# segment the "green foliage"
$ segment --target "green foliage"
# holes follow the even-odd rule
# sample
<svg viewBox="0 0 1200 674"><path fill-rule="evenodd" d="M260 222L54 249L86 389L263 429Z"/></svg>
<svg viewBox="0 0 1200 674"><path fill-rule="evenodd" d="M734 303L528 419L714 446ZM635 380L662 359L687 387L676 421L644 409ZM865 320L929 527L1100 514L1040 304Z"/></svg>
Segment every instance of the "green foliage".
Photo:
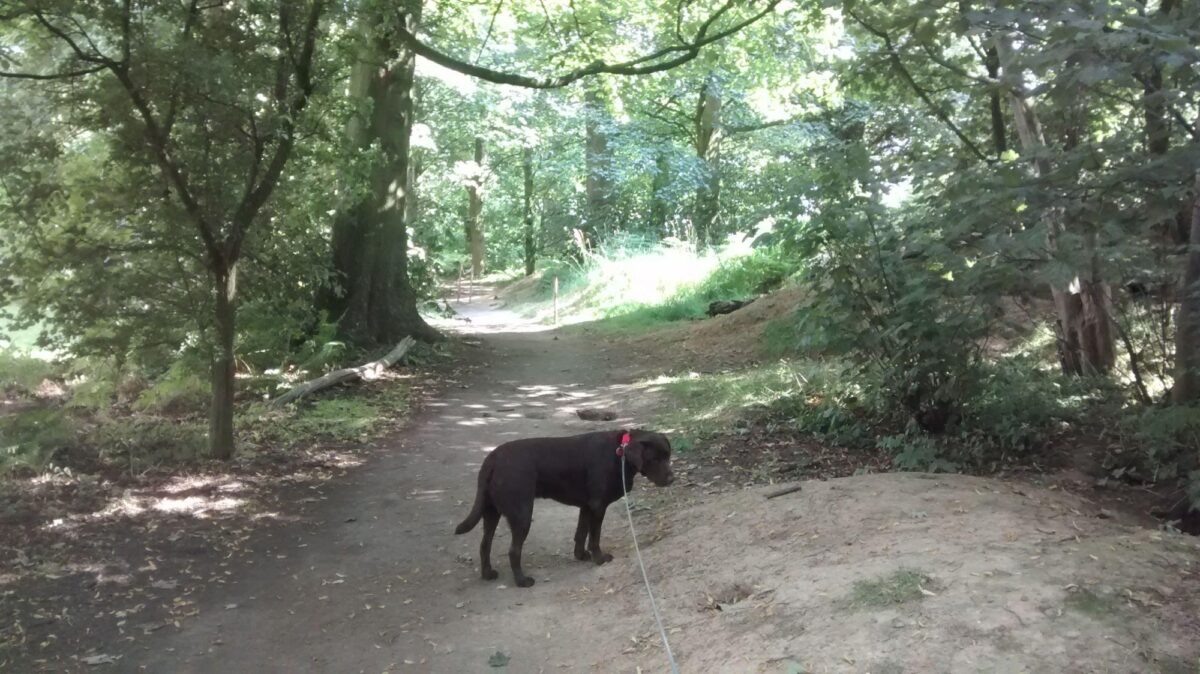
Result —
<svg viewBox="0 0 1200 674"><path fill-rule="evenodd" d="M43 381L54 378L58 374L57 369L53 364L42 359L24 355L12 349L0 349L0 393L5 390L28 394L36 390Z"/></svg>
<svg viewBox="0 0 1200 674"><path fill-rule="evenodd" d="M75 427L60 408L36 408L0 416L0 474L18 467L40 469L47 465L56 453L67 447L74 441Z"/></svg>
<svg viewBox="0 0 1200 674"><path fill-rule="evenodd" d="M1132 462L1124 461L1115 467L1115 474L1120 477L1130 477L1146 481L1153 481L1187 475L1191 471L1200 468L1200 454L1196 453L1200 445L1200 407L1194 406L1159 406L1146 408L1125 416L1122 424L1129 443L1135 451Z"/></svg>
<svg viewBox="0 0 1200 674"><path fill-rule="evenodd" d="M366 440L380 421L383 410L378 405L369 401L353 398L332 398L319 400L300 412L292 421L290 431L304 437L323 437L338 441Z"/></svg>
<svg viewBox="0 0 1200 674"><path fill-rule="evenodd" d="M138 410L158 413L177 414L197 413L206 410L209 400L209 382L198 370L193 363L181 360L143 392L134 403L133 407Z"/></svg>

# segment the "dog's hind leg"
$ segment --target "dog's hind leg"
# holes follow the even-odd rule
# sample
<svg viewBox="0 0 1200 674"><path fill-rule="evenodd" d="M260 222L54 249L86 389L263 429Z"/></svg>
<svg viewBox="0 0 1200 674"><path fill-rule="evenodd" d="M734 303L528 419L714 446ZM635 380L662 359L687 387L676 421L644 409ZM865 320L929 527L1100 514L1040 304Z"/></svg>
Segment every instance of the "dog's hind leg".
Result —
<svg viewBox="0 0 1200 674"><path fill-rule="evenodd" d="M498 577L498 573L491 565L490 556L493 538L501 515L494 508L486 507L482 516L484 527L479 551L481 568L481 577L485 580L494 580Z"/></svg>
<svg viewBox="0 0 1200 674"><path fill-rule="evenodd" d="M574 556L577 560L586 561L591 559L591 555L585 548L591 521L591 515L590 511L586 506L579 509L579 517L577 527L574 538Z"/></svg>
<svg viewBox="0 0 1200 674"><path fill-rule="evenodd" d="M531 525L532 515L532 501L526 507L522 508L518 513L505 516L511 529L512 537L509 558L514 577L515 584L519 587L526 588L534 585L534 579L524 575L521 562L523 544L528 534Z"/></svg>

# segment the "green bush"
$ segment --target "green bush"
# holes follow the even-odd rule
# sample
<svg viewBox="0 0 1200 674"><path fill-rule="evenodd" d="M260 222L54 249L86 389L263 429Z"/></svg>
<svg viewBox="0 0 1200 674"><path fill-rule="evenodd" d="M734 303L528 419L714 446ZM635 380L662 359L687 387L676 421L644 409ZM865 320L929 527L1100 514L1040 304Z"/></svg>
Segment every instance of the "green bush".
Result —
<svg viewBox="0 0 1200 674"><path fill-rule="evenodd" d="M59 409L46 408L27 410L0 417L0 468L7 470L18 467L39 469L45 466L57 452L70 446L75 438L75 428L70 419Z"/></svg>
<svg viewBox="0 0 1200 674"><path fill-rule="evenodd" d="M167 373L139 395L133 406L136 410L151 412L176 414L199 413L207 410L211 396L211 382L194 364L181 359Z"/></svg>
<svg viewBox="0 0 1200 674"><path fill-rule="evenodd" d="M33 392L47 379L54 379L58 373L54 365L47 361L29 356L9 349L2 349L0 353L0 392L7 391L28 394Z"/></svg>
<svg viewBox="0 0 1200 674"><path fill-rule="evenodd" d="M1125 434L1137 450L1132 464L1117 466L1119 475L1132 477L1145 481L1154 481L1186 475L1200 467L1200 406L1158 406L1142 408L1126 416L1122 425Z"/></svg>

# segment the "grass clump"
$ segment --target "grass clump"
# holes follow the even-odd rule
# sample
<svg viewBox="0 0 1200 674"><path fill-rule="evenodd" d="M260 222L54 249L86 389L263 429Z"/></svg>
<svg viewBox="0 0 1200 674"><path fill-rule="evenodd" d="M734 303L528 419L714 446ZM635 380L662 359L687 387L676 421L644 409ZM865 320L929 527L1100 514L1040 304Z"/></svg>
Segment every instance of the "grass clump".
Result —
<svg viewBox="0 0 1200 674"><path fill-rule="evenodd" d="M875 579L854 582L848 604L853 608L885 608L923 599L928 591L924 589L924 585L930 583L930 578L922 572L910 569L900 569L892 574Z"/></svg>

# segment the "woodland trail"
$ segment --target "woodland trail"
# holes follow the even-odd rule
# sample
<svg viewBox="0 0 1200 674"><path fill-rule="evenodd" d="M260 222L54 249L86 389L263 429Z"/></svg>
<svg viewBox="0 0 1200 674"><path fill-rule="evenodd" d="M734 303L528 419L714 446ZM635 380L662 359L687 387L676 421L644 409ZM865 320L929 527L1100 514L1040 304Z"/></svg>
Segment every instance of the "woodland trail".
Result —
<svg viewBox="0 0 1200 674"><path fill-rule="evenodd" d="M457 538L451 531L467 512L474 494L476 471L486 452L502 441L522 436L568 434L635 421L627 417L599 425L580 421L573 412L580 405L618 406L612 397L622 376L608 356L582 338L561 337L482 300L460 307L460 325L482 343L477 347L486 364L457 384L451 384L375 457L325 489L325 499L299 523L269 533L255 556L258 562L233 571L235 580L199 600L199 614L176 633L142 641L120 661L121 671L182 672L496 672L496 652L510 659L507 672L583 671L610 654L589 652L600 644L576 632L588 628L587 608L553 589L587 584L597 569L570 556L576 511L549 501L538 501L533 528L525 547L525 567L539 584L529 591L513 587L505 556L509 532L502 524L492 556L502 578L489 584L478 579L478 530ZM629 539L621 518L611 517L604 538L614 548L625 548Z"/></svg>

